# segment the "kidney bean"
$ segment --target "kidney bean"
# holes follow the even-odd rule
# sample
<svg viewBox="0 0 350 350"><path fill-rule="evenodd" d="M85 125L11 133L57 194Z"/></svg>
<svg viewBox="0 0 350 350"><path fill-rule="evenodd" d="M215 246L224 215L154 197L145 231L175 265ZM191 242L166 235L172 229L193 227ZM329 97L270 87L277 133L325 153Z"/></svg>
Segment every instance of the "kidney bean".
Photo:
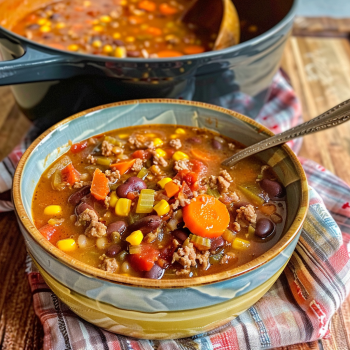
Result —
<svg viewBox="0 0 350 350"><path fill-rule="evenodd" d="M137 177L129 177L123 184L119 186L118 187L116 191L118 197L122 198L126 198L128 193L130 192L139 191L147 188L146 182Z"/></svg>
<svg viewBox="0 0 350 350"><path fill-rule="evenodd" d="M127 56L130 57L139 57L140 55L140 51L134 50L131 50L127 51Z"/></svg>
<svg viewBox="0 0 350 350"><path fill-rule="evenodd" d="M107 235L109 235L114 232L119 232L121 234L125 231L126 227L126 225L124 221L117 221L112 223L107 226L107 230L106 231Z"/></svg>
<svg viewBox="0 0 350 350"><path fill-rule="evenodd" d="M118 39L114 39L113 42L116 46L124 46L124 42L123 41Z"/></svg>
<svg viewBox="0 0 350 350"><path fill-rule="evenodd" d="M109 246L106 252L106 255L109 257L113 258L117 256L117 255L121 250L121 246L116 244L112 244L114 245Z"/></svg>
<svg viewBox="0 0 350 350"><path fill-rule="evenodd" d="M75 209L75 213L77 216L84 212L87 209L95 211L93 207L86 203L80 203Z"/></svg>
<svg viewBox="0 0 350 350"><path fill-rule="evenodd" d="M216 238L215 238L211 240L211 245L210 250L211 252L215 252L217 248L224 246L225 242L223 238L221 236Z"/></svg>
<svg viewBox="0 0 350 350"><path fill-rule="evenodd" d="M90 186L85 186L83 187L71 195L70 196L68 199L68 202L73 205L77 205L82 199L84 197L90 193Z"/></svg>
<svg viewBox="0 0 350 350"><path fill-rule="evenodd" d="M143 218L137 221L128 227L128 231L131 232L139 230L144 234L147 234L155 230L159 227L162 222L162 220L159 216L155 215L151 215Z"/></svg>
<svg viewBox="0 0 350 350"><path fill-rule="evenodd" d="M264 238L268 236L275 230L275 226L273 222L270 220L266 218L262 218L258 220L257 221L255 231L255 235L261 238Z"/></svg>
<svg viewBox="0 0 350 350"><path fill-rule="evenodd" d="M212 142L212 147L217 150L221 150L223 147L223 146L220 142L215 139L213 139Z"/></svg>
<svg viewBox="0 0 350 350"><path fill-rule="evenodd" d="M282 185L276 181L271 180L267 179L264 179L260 181L260 185L263 190L266 191L271 198L276 197L283 197L284 193L284 189Z"/></svg>
<svg viewBox="0 0 350 350"><path fill-rule="evenodd" d="M154 279L161 279L164 274L164 272L165 270L159 266L159 265L155 263L151 270L146 272L144 276L145 278Z"/></svg>
<svg viewBox="0 0 350 350"><path fill-rule="evenodd" d="M182 243L187 239L189 234L183 229L177 229L171 232L174 237L181 243Z"/></svg>
<svg viewBox="0 0 350 350"><path fill-rule="evenodd" d="M199 137L193 136L195 137L191 137L187 139L186 138L186 142L188 142L194 144L198 144L202 143L202 139Z"/></svg>

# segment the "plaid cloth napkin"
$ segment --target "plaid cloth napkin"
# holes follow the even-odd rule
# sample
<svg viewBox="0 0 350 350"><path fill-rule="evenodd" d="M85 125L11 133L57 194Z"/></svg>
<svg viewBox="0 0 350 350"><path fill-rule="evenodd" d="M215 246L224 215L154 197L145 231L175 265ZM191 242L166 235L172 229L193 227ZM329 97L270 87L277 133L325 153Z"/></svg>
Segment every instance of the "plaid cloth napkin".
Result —
<svg viewBox="0 0 350 350"><path fill-rule="evenodd" d="M330 319L349 293L350 285L350 186L313 161L300 159L307 174L310 186L310 207L299 242L284 272L269 291L253 306L229 323L212 331L189 338L174 340L140 340L110 333L88 323L77 316L51 292L29 258L27 260L27 273L33 295L35 311L44 326L44 349L75 349L166 350L263 349L283 346L325 338L329 333L328 327ZM256 119L277 133L296 125L300 120L300 111L299 104L291 87L282 74L278 73L273 81L270 98ZM15 167L23 152L39 131L34 126L25 139L0 165L0 193L10 188ZM0 211L7 211L13 208L11 203L2 201L0 205ZM300 141L290 143L294 151L300 147Z"/></svg>

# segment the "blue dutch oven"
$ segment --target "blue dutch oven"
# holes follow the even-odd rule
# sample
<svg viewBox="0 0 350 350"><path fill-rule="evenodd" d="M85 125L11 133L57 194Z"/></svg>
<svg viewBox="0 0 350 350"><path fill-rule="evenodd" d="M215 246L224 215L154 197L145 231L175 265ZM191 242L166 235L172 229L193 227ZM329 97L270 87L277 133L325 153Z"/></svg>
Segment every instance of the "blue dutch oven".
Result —
<svg viewBox="0 0 350 350"><path fill-rule="evenodd" d="M41 0L0 0L0 59L0 85L13 85L12 90L18 104L24 113L32 120L41 118L43 127L47 127L68 116L91 107L117 101L142 98L179 98L210 103L233 109L246 115L255 118L268 97L270 84L279 66L284 47L291 30L298 0L234 0L240 19L247 19L259 28L264 28L264 32L254 38L242 37L240 44L223 50L207 52L201 54L162 59L116 58L63 51L39 44L11 32L11 27L15 22L45 2Z"/></svg>

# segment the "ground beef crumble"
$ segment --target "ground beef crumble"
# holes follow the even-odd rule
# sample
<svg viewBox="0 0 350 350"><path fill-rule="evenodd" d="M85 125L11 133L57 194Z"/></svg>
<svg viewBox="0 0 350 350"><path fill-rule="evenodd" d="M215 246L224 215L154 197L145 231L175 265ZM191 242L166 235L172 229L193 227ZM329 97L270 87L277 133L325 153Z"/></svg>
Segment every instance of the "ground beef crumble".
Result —
<svg viewBox="0 0 350 350"><path fill-rule="evenodd" d="M237 214L236 220L237 220L241 219L249 222L250 223L255 223L257 215L256 214L253 205L249 204L245 206L242 206L238 209L236 210Z"/></svg>
<svg viewBox="0 0 350 350"><path fill-rule="evenodd" d="M228 190L230 186L230 182L225 180L222 176L218 176L217 179L217 183L218 189L221 194L224 193L228 192Z"/></svg>
<svg viewBox="0 0 350 350"><path fill-rule="evenodd" d="M234 181L233 180L230 174L225 170L221 170L219 174L221 176L227 181L230 182Z"/></svg>
<svg viewBox="0 0 350 350"><path fill-rule="evenodd" d="M235 145L232 143L228 143L228 146L229 150L234 150L235 149Z"/></svg>
<svg viewBox="0 0 350 350"><path fill-rule="evenodd" d="M105 156L112 156L113 154L112 150L113 150L114 145L105 140L102 142L101 151L102 155Z"/></svg>
<svg viewBox="0 0 350 350"><path fill-rule="evenodd" d="M118 264L115 258L111 258L103 257L103 261L101 265L99 266L102 270L113 273L117 272L119 268Z"/></svg>
<svg viewBox="0 0 350 350"><path fill-rule="evenodd" d="M90 181L78 181L80 182L75 182L73 186L73 188L78 189L79 189L85 186L90 186L92 182Z"/></svg>
<svg viewBox="0 0 350 350"><path fill-rule="evenodd" d="M151 151L151 152L153 156L153 164L156 165L160 165L164 167L166 167L168 164L166 160L162 157L158 157L157 153L155 151Z"/></svg>
<svg viewBox="0 0 350 350"><path fill-rule="evenodd" d="M192 266L196 266L196 249L194 248L192 243L189 243L187 246L180 248L173 254L172 263L176 262L175 261L179 263L186 269L190 268Z"/></svg>
<svg viewBox="0 0 350 350"><path fill-rule="evenodd" d="M209 260L210 252L209 250L204 252L198 253L196 255L196 260L198 260L199 264L203 266L201 267L205 270L206 270L209 264Z"/></svg>
<svg viewBox="0 0 350 350"><path fill-rule="evenodd" d="M87 225L88 223L88 227L85 230L85 235L91 237L91 236L96 237L101 237L106 235L106 231L107 227L102 223L98 221L98 217L95 211L93 210L87 209L79 215L75 224L76 226Z"/></svg>
<svg viewBox="0 0 350 350"><path fill-rule="evenodd" d="M89 154L86 159L87 159L87 162L91 164L95 165L97 161L96 158L95 158L90 154Z"/></svg>
<svg viewBox="0 0 350 350"><path fill-rule="evenodd" d="M143 163L142 159L138 158L137 157L131 169L133 171L139 172L143 167Z"/></svg>
<svg viewBox="0 0 350 350"><path fill-rule="evenodd" d="M189 170L188 166L189 162L189 160L188 159L185 159L181 160L175 161L174 168L174 170L178 171L185 170Z"/></svg>
<svg viewBox="0 0 350 350"><path fill-rule="evenodd" d="M228 263L230 259L231 260L234 259L236 256L234 252L229 252L223 256L220 260L219 264L223 265L224 264Z"/></svg>
<svg viewBox="0 0 350 350"><path fill-rule="evenodd" d="M181 140L179 139L172 139L172 141L171 139L169 143L170 145L170 146L176 149L180 149L182 146Z"/></svg>
<svg viewBox="0 0 350 350"><path fill-rule="evenodd" d="M110 183L114 183L118 181L120 178L120 174L118 170L113 171L109 170L106 170L105 172L105 176L106 176Z"/></svg>

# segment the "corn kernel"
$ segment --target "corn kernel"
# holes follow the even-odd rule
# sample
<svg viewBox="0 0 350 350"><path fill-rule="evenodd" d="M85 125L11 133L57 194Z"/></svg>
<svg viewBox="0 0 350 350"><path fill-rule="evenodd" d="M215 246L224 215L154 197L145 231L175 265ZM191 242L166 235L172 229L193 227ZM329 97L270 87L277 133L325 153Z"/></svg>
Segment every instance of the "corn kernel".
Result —
<svg viewBox="0 0 350 350"><path fill-rule="evenodd" d="M163 190L164 188L164 187L166 184L167 183L172 181L172 179L170 178L164 178L157 182L157 183Z"/></svg>
<svg viewBox="0 0 350 350"><path fill-rule="evenodd" d="M41 26L46 24L48 21L46 18L40 18L37 22L37 24Z"/></svg>
<svg viewBox="0 0 350 350"><path fill-rule="evenodd" d="M41 32L46 33L52 30L51 29L49 26L45 25L46 26L42 26L40 29Z"/></svg>
<svg viewBox="0 0 350 350"><path fill-rule="evenodd" d="M126 198L120 198L117 202L115 206L115 211L116 215L121 216L128 216L131 208L131 200Z"/></svg>
<svg viewBox="0 0 350 350"><path fill-rule="evenodd" d="M116 39L120 39L121 38L121 34L118 32L114 33L113 34L113 38Z"/></svg>
<svg viewBox="0 0 350 350"><path fill-rule="evenodd" d="M110 16L106 15L100 17L100 21L104 23L110 23L112 20Z"/></svg>
<svg viewBox="0 0 350 350"><path fill-rule="evenodd" d="M100 48L102 46L102 42L99 40L95 40L92 42L92 46L95 48Z"/></svg>
<svg viewBox="0 0 350 350"><path fill-rule="evenodd" d="M44 214L52 216L61 214L62 210L61 206L57 205L48 205L44 210Z"/></svg>
<svg viewBox="0 0 350 350"><path fill-rule="evenodd" d="M113 47L110 45L105 45L103 48L103 52L107 54L111 53L113 51Z"/></svg>
<svg viewBox="0 0 350 350"><path fill-rule="evenodd" d="M155 151L158 157L164 157L166 156L166 152L163 150L159 148L158 147Z"/></svg>
<svg viewBox="0 0 350 350"><path fill-rule="evenodd" d="M139 230L132 232L126 239L126 241L130 243L131 245L135 246L140 245L143 239L143 235L141 231Z"/></svg>
<svg viewBox="0 0 350 350"><path fill-rule="evenodd" d="M72 44L68 46L68 50L73 51L77 51L79 48L79 46L75 44Z"/></svg>
<svg viewBox="0 0 350 350"><path fill-rule="evenodd" d="M180 151L176 151L173 155L172 158L176 161L185 159L189 159L189 156L186 154Z"/></svg>
<svg viewBox="0 0 350 350"><path fill-rule="evenodd" d="M96 163L100 165L107 166L108 166L112 163L112 159L104 157L95 157L96 159Z"/></svg>
<svg viewBox="0 0 350 350"><path fill-rule="evenodd" d="M119 133L118 138L123 139L125 139L129 137L129 134L120 134Z"/></svg>
<svg viewBox="0 0 350 350"><path fill-rule="evenodd" d="M57 247L61 250L65 252L69 252L74 251L77 247L77 245L74 239L70 238L66 239L60 240L57 242Z"/></svg>
<svg viewBox="0 0 350 350"><path fill-rule="evenodd" d="M135 37L129 36L127 37L126 37L125 41L129 43L134 42L135 41Z"/></svg>
<svg viewBox="0 0 350 350"><path fill-rule="evenodd" d="M95 25L94 27L93 25L93 30L97 32L101 32L105 29L103 27L99 25Z"/></svg>
<svg viewBox="0 0 350 350"><path fill-rule="evenodd" d="M115 57L120 58L125 58L127 52L125 47L119 46L121 47L116 47L114 54Z"/></svg>
<svg viewBox="0 0 350 350"><path fill-rule="evenodd" d="M170 139L175 139L179 137L179 135L177 134L172 134L170 137Z"/></svg>
<svg viewBox="0 0 350 350"><path fill-rule="evenodd" d="M159 138L155 138L153 141L154 146L157 147L158 147L163 145L163 141Z"/></svg>
<svg viewBox="0 0 350 350"><path fill-rule="evenodd" d="M163 199L155 205L153 209L156 211L159 216L162 216L167 214L170 210L170 206L168 202L165 200Z"/></svg>
<svg viewBox="0 0 350 350"><path fill-rule="evenodd" d="M91 1L84 1L83 3L84 7L89 7L91 5Z"/></svg>
<svg viewBox="0 0 350 350"><path fill-rule="evenodd" d="M62 29L66 27L65 23L64 22L60 22L56 24L56 28L58 29Z"/></svg>
<svg viewBox="0 0 350 350"><path fill-rule="evenodd" d="M186 131L182 128L177 128L175 131L176 134L182 134L182 135L186 134Z"/></svg>
<svg viewBox="0 0 350 350"><path fill-rule="evenodd" d="M115 207L118 200L118 198L116 194L116 191L112 191L110 195L110 197L109 206L114 208Z"/></svg>
<svg viewBox="0 0 350 350"><path fill-rule="evenodd" d="M233 241L232 246L233 248L239 250L244 250L250 247L250 242L249 241L238 238L237 238Z"/></svg>

